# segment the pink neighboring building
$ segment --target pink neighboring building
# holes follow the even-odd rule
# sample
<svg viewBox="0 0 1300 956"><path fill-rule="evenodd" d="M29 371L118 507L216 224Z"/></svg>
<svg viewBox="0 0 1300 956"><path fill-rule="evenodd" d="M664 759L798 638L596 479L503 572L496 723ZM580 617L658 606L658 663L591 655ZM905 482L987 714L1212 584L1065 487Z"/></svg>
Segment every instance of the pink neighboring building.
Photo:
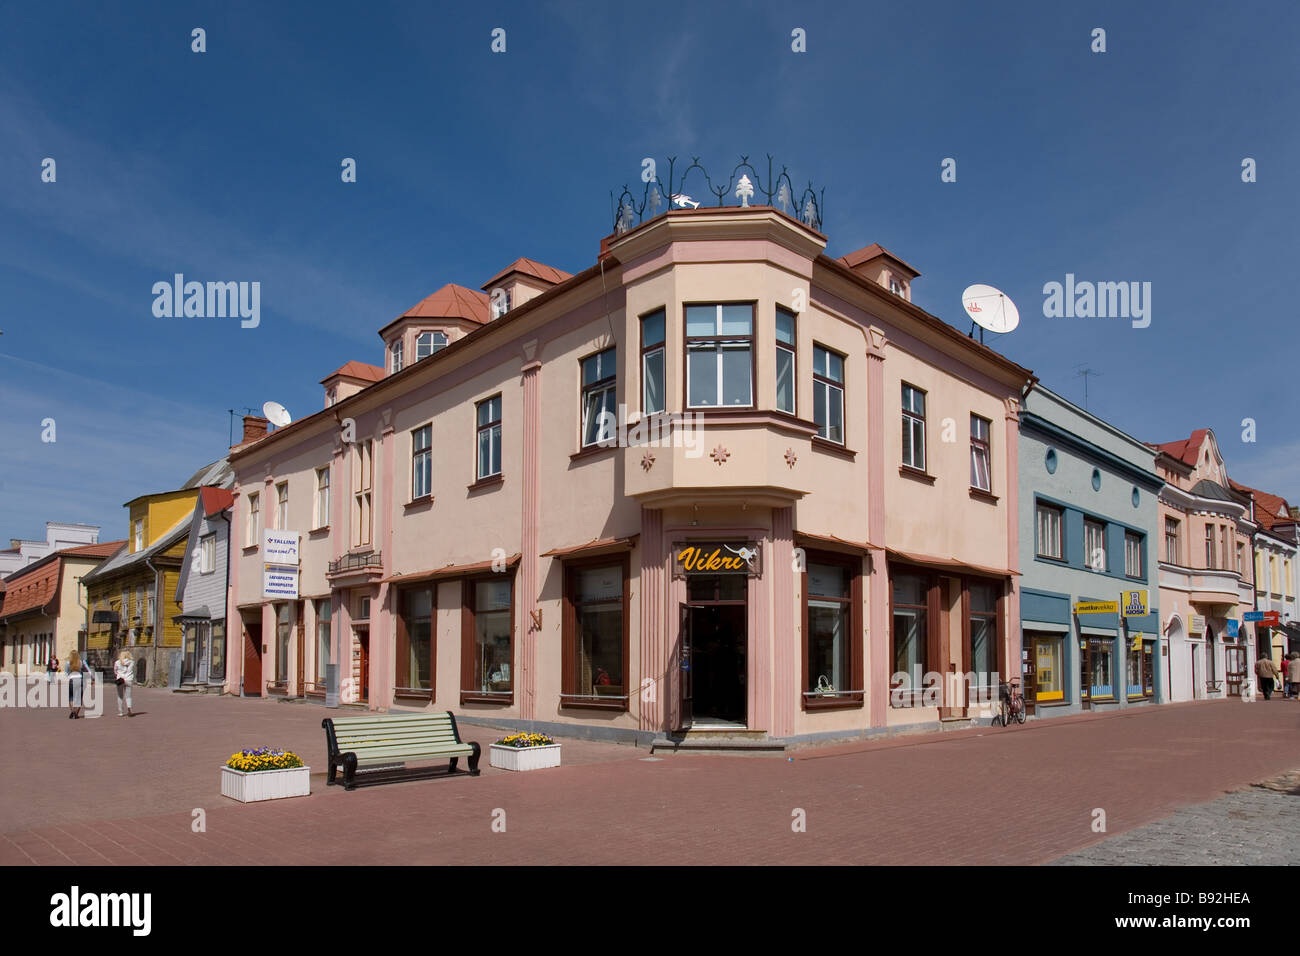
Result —
<svg viewBox="0 0 1300 956"><path fill-rule="evenodd" d="M229 619L242 622L242 653L232 645L228 688L246 694L320 695L378 709L431 709L560 732L646 741L691 730L781 741L968 720L973 706L960 686L932 696L913 692L892 674L1019 671L1017 448L1019 402L1032 374L910 303L915 270L876 245L839 259L825 255L826 238L774 209L749 207L674 210L603 242L599 261L576 276L521 258L476 291L449 284L383 328L384 367L350 363L326 379L326 409L231 450L236 476ZM268 529L299 539L296 568L272 581L265 565L294 555L266 555Z"/></svg>
<svg viewBox="0 0 1300 956"><path fill-rule="evenodd" d="M1250 495L1233 488L1212 429L1197 429L1186 439L1157 445L1156 471L1165 482L1158 501L1160 529L1160 607L1169 644L1169 699L1173 701L1240 696L1246 680L1253 682L1254 652L1243 615L1254 609L1253 536L1256 531Z"/></svg>

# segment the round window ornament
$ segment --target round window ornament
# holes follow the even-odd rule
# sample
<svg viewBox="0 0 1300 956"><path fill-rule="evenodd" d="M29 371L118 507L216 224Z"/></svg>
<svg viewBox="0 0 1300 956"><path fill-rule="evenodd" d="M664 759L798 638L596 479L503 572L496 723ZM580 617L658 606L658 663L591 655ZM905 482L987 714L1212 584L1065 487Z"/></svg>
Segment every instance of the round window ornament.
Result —
<svg viewBox="0 0 1300 956"><path fill-rule="evenodd" d="M1091 483L1094 491L1099 491L1101 487L1101 474L1099 469L1094 468L1092 472Z"/></svg>
<svg viewBox="0 0 1300 956"><path fill-rule="evenodd" d="M1057 469L1058 461L1057 455L1055 449L1049 448L1046 453L1044 461L1046 469L1050 475L1055 473Z"/></svg>
<svg viewBox="0 0 1300 956"><path fill-rule="evenodd" d="M1131 500L1133 508L1139 508L1141 497L1139 489L1134 485L1131 495Z"/></svg>

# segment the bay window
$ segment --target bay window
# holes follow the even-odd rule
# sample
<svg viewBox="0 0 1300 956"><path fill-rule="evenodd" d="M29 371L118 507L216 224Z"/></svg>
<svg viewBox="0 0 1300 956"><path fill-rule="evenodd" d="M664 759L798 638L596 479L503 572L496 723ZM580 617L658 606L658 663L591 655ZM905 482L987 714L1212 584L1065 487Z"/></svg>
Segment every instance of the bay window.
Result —
<svg viewBox="0 0 1300 956"><path fill-rule="evenodd" d="M778 306L776 312L776 406L778 410L790 414L795 414L796 408L797 343L796 336L796 318L794 313Z"/></svg>
<svg viewBox="0 0 1300 956"><path fill-rule="evenodd" d="M845 444L844 421L844 382L843 357L819 345L813 345L813 376L814 418L820 438L839 444Z"/></svg>
<svg viewBox="0 0 1300 956"><path fill-rule="evenodd" d="M753 303L686 305L686 342L687 404L691 408L734 407L753 407Z"/></svg>
<svg viewBox="0 0 1300 956"><path fill-rule="evenodd" d="M641 346L642 412L648 415L665 411L665 355L664 351L665 337L665 310L660 309L641 317Z"/></svg>

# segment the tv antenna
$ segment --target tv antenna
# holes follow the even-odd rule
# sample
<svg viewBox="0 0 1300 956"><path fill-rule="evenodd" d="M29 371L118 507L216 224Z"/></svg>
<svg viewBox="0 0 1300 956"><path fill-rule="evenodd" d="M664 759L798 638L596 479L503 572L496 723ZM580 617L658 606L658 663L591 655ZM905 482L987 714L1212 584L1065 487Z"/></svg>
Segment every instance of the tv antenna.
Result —
<svg viewBox="0 0 1300 956"><path fill-rule="evenodd" d="M1076 370L1076 377L1083 377L1085 390L1085 410L1088 410L1088 378L1091 376L1101 376L1103 373L1093 370L1089 367L1083 365L1075 366Z"/></svg>
<svg viewBox="0 0 1300 956"><path fill-rule="evenodd" d="M229 426L228 445L233 446L233 420L236 413L236 409L228 409L229 419ZM257 410L248 406L244 406L243 410L245 414L255 414Z"/></svg>
<svg viewBox="0 0 1300 956"><path fill-rule="evenodd" d="M968 336L973 338L976 325L980 328L980 343L984 344L984 330L1000 334L1004 334L1012 331L1019 325L1019 312L1013 301L998 289L989 285L975 284L965 289L962 295L962 305L973 322Z"/></svg>

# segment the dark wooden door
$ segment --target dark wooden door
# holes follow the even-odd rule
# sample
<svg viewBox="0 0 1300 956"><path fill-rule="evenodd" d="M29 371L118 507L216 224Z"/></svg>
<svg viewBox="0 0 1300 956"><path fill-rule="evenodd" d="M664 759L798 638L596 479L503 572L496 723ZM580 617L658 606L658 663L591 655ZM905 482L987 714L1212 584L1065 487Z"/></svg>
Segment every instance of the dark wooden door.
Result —
<svg viewBox="0 0 1300 956"><path fill-rule="evenodd" d="M1241 697L1241 686L1246 677L1246 661L1247 655L1243 646L1229 644L1224 647L1226 660L1225 673L1228 696Z"/></svg>
<svg viewBox="0 0 1300 956"><path fill-rule="evenodd" d="M679 682L679 701L678 730L684 730L691 725L693 718L693 663L692 616L690 606L684 603L680 605L678 678Z"/></svg>
<svg viewBox="0 0 1300 956"><path fill-rule="evenodd" d="M244 655L243 672L244 696L261 696L262 672L262 649L260 628L255 629L251 627L248 622L244 620L243 624L244 642Z"/></svg>
<svg viewBox="0 0 1300 956"><path fill-rule="evenodd" d="M360 655L360 662L359 673L360 677L359 700L363 702L368 702L369 675L369 628L357 632Z"/></svg>

